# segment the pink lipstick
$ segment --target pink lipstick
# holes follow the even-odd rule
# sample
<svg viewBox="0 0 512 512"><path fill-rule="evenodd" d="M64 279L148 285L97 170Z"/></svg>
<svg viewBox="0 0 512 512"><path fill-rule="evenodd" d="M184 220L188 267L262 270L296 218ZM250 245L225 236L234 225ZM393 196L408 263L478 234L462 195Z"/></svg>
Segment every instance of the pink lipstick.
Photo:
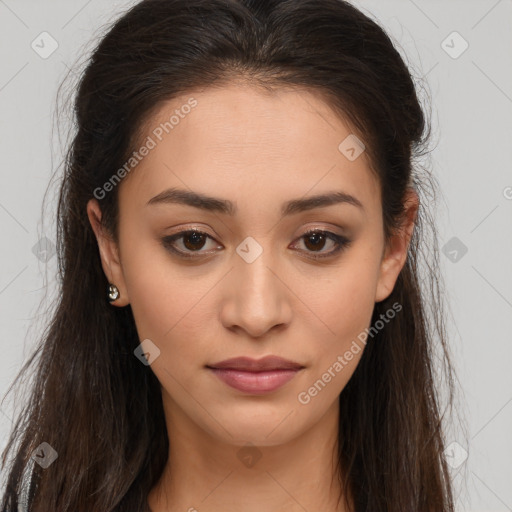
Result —
<svg viewBox="0 0 512 512"><path fill-rule="evenodd" d="M229 386L240 391L251 394L265 394L277 390L293 378L304 367L301 365L292 361L275 356L267 356L258 360L245 357L239 357L226 360L207 366L218 377Z"/></svg>

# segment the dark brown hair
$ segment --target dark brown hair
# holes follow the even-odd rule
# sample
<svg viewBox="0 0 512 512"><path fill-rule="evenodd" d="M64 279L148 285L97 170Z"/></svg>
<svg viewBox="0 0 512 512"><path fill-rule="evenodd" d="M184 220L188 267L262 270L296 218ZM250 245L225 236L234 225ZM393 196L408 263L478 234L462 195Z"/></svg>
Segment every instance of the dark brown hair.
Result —
<svg viewBox="0 0 512 512"><path fill-rule="evenodd" d="M450 475L445 461L440 398L434 363L445 373L450 408L453 400L453 378L446 338L434 222L424 205L434 199L436 186L433 176L418 160L426 154L431 132L410 71L389 37L380 26L349 3L341 0L144 0L129 10L103 36L79 80L74 103L76 130L65 161L57 212L57 241L60 293L52 318L35 352L19 374L35 366L30 398L18 416L1 462L4 469L12 451L6 488L0 507L3 512L17 510L23 474L36 447L46 441L59 453L57 461L46 469L33 464L32 511L75 512L144 511L148 494L158 480L167 461L168 439L159 383L150 368L141 364L133 353L139 342L131 308L113 308L106 299L107 281L101 266L96 240L85 209L95 190L109 180L139 145L147 120L165 101L200 88L219 87L238 79L263 88L298 87L320 95L334 111L348 120L367 147L367 154L380 184L386 238L402 224L406 191L412 186L420 196L420 207L407 260L389 297L375 305L372 325L397 301L404 310L368 341L360 362L340 397L339 472L342 484L353 493L356 512L454 512ZM118 199L116 188L100 200L103 224L117 241ZM429 253L425 268L421 269L421 255Z"/></svg>

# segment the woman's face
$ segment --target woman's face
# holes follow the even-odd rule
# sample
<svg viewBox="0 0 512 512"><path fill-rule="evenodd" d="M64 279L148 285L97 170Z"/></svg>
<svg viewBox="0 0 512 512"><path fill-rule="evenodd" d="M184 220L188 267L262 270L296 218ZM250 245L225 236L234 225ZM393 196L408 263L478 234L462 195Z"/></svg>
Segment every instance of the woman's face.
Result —
<svg viewBox="0 0 512 512"><path fill-rule="evenodd" d="M113 305L131 305L140 340L144 340L151 367L160 382L168 420L234 445L254 444L268 446L290 441L316 424L327 413L336 414L338 397L353 373L364 350L364 332L370 325L374 303L388 297L406 257L406 244L398 237L385 251L379 185L370 170L366 155L351 136L352 130L317 97L305 91L282 90L272 95L248 86L233 85L182 96L164 105L150 121L138 158L125 167L130 170L119 186L119 247L96 228L105 274L120 289L120 299ZM273 365L274 370L261 373L239 369L212 370L217 363L239 356L258 360L273 355L296 363L300 370L284 370L282 364ZM99 211L93 199L88 208L92 226ZM336 194L338 199L312 201L312 197ZM198 230L199 234L178 235L185 230ZM320 233L306 235L312 228Z"/></svg>

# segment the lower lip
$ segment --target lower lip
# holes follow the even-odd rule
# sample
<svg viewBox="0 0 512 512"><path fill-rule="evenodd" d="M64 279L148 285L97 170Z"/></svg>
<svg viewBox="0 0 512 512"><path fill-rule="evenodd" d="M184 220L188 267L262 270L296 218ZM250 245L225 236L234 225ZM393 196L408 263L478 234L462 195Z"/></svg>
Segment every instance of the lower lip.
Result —
<svg viewBox="0 0 512 512"><path fill-rule="evenodd" d="M230 369L224 369L210 368L214 373L218 377L228 385L240 391L253 394L260 394L269 393L278 389L291 380L300 370L277 370L257 372L253 372Z"/></svg>

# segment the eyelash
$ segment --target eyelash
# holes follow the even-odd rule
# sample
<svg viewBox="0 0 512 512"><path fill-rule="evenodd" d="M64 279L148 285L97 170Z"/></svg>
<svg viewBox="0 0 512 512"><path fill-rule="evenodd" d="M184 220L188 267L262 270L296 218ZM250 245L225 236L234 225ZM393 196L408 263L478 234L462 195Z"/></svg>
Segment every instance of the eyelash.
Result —
<svg viewBox="0 0 512 512"><path fill-rule="evenodd" d="M336 243L337 247L326 254L307 256L314 260L320 260L333 257L350 247L351 241L344 236L327 231L314 228L307 231L300 237L296 240L300 240L316 234L322 235ZM182 258L189 259L196 259L202 256L200 255L192 255L194 252L188 254L184 251L175 248L174 245L175 241L187 235L196 233L197 234L204 235L208 238L215 240L211 236L204 232L194 229L182 231L170 236L162 238L162 245L168 250ZM314 251L305 251L313 254L314 254Z"/></svg>

